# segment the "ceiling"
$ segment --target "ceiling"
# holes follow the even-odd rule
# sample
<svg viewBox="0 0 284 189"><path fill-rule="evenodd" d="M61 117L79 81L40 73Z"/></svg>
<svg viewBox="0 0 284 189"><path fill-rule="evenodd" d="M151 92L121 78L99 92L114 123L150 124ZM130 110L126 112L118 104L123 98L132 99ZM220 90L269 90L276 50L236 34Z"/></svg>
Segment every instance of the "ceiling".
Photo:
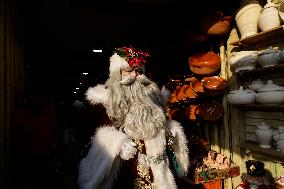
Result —
<svg viewBox="0 0 284 189"><path fill-rule="evenodd" d="M186 64L177 62L186 62L187 56L181 56L201 45L191 40L192 34L199 33L199 25L200 17L207 14L208 15L216 11L222 11L227 14L233 14L239 3L238 0L206 0L200 1L172 0L40 0L26 0L20 2L24 19L25 31L25 52L27 72L30 77L31 82L37 85L46 85L56 89L69 88L82 77L79 73L84 72L93 73L89 76L93 83L100 82L106 79L107 75L108 58L111 54L114 47L131 45L150 52L155 63L151 65L154 70L159 70L164 69L161 77L165 77L168 72L177 72L185 69ZM94 54L91 50L95 48L103 49L103 54ZM209 48L207 43L203 45ZM154 74L159 75L158 71Z"/></svg>

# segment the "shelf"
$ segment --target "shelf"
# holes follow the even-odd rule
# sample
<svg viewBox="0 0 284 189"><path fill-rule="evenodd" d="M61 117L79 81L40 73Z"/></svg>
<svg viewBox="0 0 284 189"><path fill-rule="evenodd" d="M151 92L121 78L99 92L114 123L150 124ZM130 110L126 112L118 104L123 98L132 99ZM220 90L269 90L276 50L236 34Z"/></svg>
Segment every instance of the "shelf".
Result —
<svg viewBox="0 0 284 189"><path fill-rule="evenodd" d="M284 76L284 63L282 62L283 63L278 65L262 68L257 68L253 70L246 70L238 72L236 75L240 78L240 77L249 79L250 78L261 77L270 76L268 77L275 76Z"/></svg>
<svg viewBox="0 0 284 189"><path fill-rule="evenodd" d="M284 25L282 25L280 26L275 28L262 32L256 34L239 40L231 43L229 44L232 45L242 47L249 47L256 48L273 44L284 41Z"/></svg>
<svg viewBox="0 0 284 189"><path fill-rule="evenodd" d="M249 104L247 105L237 105L238 108L245 110L260 111L284 111L284 105L271 105L255 104Z"/></svg>
<svg viewBox="0 0 284 189"><path fill-rule="evenodd" d="M272 148L265 149L260 147L259 146L257 142L250 141L246 141L245 143L240 145L241 147L252 151L256 153L259 153L263 155L267 155L265 156L268 157L279 160L283 161L284 159L284 153L279 152Z"/></svg>

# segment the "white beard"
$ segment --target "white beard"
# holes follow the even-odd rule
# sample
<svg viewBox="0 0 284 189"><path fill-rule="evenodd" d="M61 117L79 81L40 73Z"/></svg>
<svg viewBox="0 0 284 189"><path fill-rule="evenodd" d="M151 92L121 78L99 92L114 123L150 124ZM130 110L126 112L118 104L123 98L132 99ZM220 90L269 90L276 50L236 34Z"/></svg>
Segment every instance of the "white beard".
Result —
<svg viewBox="0 0 284 189"><path fill-rule="evenodd" d="M118 123L118 127L131 137L135 139L148 139L156 135L158 130L164 127L166 119L162 105L161 93L158 87L154 82L150 81L147 77L143 75L138 75L136 80L132 80L127 77L122 78L118 85L114 84L110 85L112 98L109 102L107 109L110 108L109 113L114 113L109 117L113 116L114 120ZM120 94L115 94L118 90ZM113 88L116 86L118 88Z"/></svg>

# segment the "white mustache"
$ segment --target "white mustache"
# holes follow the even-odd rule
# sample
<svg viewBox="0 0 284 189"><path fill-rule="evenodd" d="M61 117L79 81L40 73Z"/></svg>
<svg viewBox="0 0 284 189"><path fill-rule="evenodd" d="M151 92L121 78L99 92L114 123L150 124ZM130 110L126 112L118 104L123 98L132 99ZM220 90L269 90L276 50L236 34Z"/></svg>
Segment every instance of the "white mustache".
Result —
<svg viewBox="0 0 284 189"><path fill-rule="evenodd" d="M139 75L135 78L134 78L130 76L123 76L121 81L119 82L123 85L129 85L135 82L136 80L140 82L141 84L146 85L150 84L152 82L143 74L141 75Z"/></svg>
<svg viewBox="0 0 284 189"><path fill-rule="evenodd" d="M121 81L119 82L123 85L129 85L133 83L136 79L130 76L123 76Z"/></svg>

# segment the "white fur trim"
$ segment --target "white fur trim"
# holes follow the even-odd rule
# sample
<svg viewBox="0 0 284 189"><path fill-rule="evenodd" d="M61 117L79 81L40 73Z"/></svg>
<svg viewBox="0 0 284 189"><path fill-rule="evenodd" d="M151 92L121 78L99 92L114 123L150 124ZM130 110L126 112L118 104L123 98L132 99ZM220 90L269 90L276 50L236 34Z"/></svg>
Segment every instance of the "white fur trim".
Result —
<svg viewBox="0 0 284 189"><path fill-rule="evenodd" d="M174 149L175 154L178 162L181 168L185 175L184 176L188 173L189 162L189 158L187 142L186 136L185 136L183 128L177 121L173 120L169 120L168 123L169 130L171 131L175 138Z"/></svg>
<svg viewBox="0 0 284 189"><path fill-rule="evenodd" d="M110 58L109 72L109 76L110 75L114 72L120 71L120 69L127 68L129 67L129 65L127 61L123 58L121 57L116 53L114 53Z"/></svg>
<svg viewBox="0 0 284 189"><path fill-rule="evenodd" d="M87 91L85 95L86 95L86 99L92 103L90 104L96 104L100 103L105 104L107 101L109 97L109 93L110 93L108 89L106 89L104 85L100 84L94 87L90 87Z"/></svg>
<svg viewBox="0 0 284 189"><path fill-rule="evenodd" d="M95 189L99 188L110 189L112 185L113 181L117 176L119 168L120 162L120 158L117 158L122 146L123 142L127 140L128 136L123 133L119 131L113 126L112 127L108 126L104 126L99 128L98 128L93 140L93 143L86 157L80 162L79 169L79 178L78 183L80 189Z"/></svg>
<svg viewBox="0 0 284 189"><path fill-rule="evenodd" d="M169 167L168 159L165 159L167 160L161 162L158 164L151 162L150 165L153 175L154 180L154 184L157 188L158 189L176 189L177 187L172 173ZM158 154L164 154L166 146L166 144L165 131L161 129L159 133L154 137L150 139L144 140L145 144L146 150L147 155L154 156Z"/></svg>
<svg viewBox="0 0 284 189"><path fill-rule="evenodd" d="M167 104L166 103L170 97L171 96L171 92L166 88L165 87L164 85L161 90L161 92L163 104Z"/></svg>

